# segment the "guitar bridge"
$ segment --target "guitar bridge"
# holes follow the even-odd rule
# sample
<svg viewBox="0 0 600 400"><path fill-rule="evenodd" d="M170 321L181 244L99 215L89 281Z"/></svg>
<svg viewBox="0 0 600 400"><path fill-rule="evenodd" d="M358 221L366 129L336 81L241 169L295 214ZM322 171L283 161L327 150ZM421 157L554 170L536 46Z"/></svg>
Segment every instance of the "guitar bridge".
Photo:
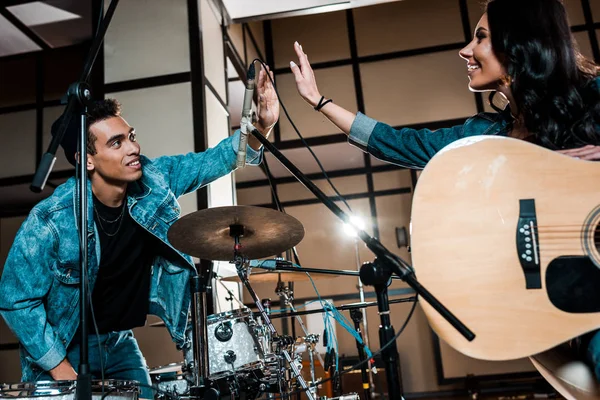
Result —
<svg viewBox="0 0 600 400"><path fill-rule="evenodd" d="M534 199L521 199L520 203L519 218L516 231L516 237L517 251L520 263L523 270L527 289L541 289L541 279L539 249L539 241L537 227L537 218Z"/></svg>

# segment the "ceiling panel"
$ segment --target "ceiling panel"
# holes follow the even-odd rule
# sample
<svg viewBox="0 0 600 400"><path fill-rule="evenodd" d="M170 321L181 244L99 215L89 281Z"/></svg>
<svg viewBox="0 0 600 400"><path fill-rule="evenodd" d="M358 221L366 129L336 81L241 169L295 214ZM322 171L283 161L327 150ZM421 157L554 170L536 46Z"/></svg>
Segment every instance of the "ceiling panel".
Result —
<svg viewBox="0 0 600 400"><path fill-rule="evenodd" d="M44 1L32 1L6 7L5 12L17 19L30 31L26 34L4 17L0 15L0 57L40 50L39 46L30 39L31 35L37 36L51 48L56 48L74 45L89 40L92 34L91 7L91 0L48 0ZM95 26L98 21L93 21Z"/></svg>
<svg viewBox="0 0 600 400"><path fill-rule="evenodd" d="M0 15L0 57L31 52L41 50L41 48L31 40L22 32L18 29L2 15Z"/></svg>
<svg viewBox="0 0 600 400"><path fill-rule="evenodd" d="M396 1L399 0L306 0L292 1L270 0L251 1L245 0L223 0L228 13L233 22L241 22L270 19L293 16L315 14L340 10Z"/></svg>

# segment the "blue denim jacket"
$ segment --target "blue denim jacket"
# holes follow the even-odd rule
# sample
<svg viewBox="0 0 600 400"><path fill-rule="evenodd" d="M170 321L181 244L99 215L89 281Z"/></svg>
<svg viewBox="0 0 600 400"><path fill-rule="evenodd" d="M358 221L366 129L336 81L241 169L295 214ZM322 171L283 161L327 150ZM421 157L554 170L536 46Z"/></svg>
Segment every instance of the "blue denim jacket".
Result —
<svg viewBox="0 0 600 400"><path fill-rule="evenodd" d="M407 168L422 169L425 165L437 152L450 143L465 137L479 135L507 135L510 128L510 113L508 109L500 113L480 113L466 120L464 124L448 128L444 128L433 131L428 129L417 129L405 128L397 129L368 117L361 113L357 115L352 125L349 137L349 142L368 152L378 158Z"/></svg>
<svg viewBox="0 0 600 400"><path fill-rule="evenodd" d="M0 313L21 344L22 381L35 380L42 370L51 370L66 357L66 350L79 326L79 247L77 226L76 181L72 178L56 188L52 195L35 206L19 230L8 255L0 281ZM132 218L150 233L165 243L173 250L172 257L166 258L157 255L152 262L152 271L149 312L163 319L176 344L183 344L188 312L190 304L189 279L196 273L192 259L171 246L167 238L167 230L180 216L180 207L176 199L235 170L240 131L204 152L150 159L141 155L143 177L128 186L127 206ZM93 291L100 260L100 242L94 220L90 217L87 229L89 289ZM248 164L258 164L261 160L261 154L248 146ZM91 183L88 179L88 212L92 217Z"/></svg>

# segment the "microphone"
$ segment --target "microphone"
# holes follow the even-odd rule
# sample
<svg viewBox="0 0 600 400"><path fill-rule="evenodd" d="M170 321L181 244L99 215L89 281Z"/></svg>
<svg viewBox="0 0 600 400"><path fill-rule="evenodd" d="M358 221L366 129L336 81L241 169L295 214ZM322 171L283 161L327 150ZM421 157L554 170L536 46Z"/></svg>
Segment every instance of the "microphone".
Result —
<svg viewBox="0 0 600 400"><path fill-rule="evenodd" d="M236 164L237 168L244 168L246 161L246 151L248 139L248 127L252 122L252 103L255 86L255 70L254 63L251 64L247 72L247 80L243 102L242 117L240 125L241 131Z"/></svg>

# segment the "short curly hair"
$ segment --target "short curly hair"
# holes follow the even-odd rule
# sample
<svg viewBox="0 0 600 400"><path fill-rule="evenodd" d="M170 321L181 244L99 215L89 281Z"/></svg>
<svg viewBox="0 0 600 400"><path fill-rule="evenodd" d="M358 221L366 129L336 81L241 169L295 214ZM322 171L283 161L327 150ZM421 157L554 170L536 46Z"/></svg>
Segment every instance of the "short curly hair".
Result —
<svg viewBox="0 0 600 400"><path fill-rule="evenodd" d="M97 151L95 147L96 137L89 129L94 123L105 120L112 117L121 117L121 104L115 99L109 98L98 101L95 101L92 106L89 107L86 115L88 128L87 133L87 150L88 154L95 155Z"/></svg>
<svg viewBox="0 0 600 400"><path fill-rule="evenodd" d="M121 116L121 105L116 99L105 99L94 101L88 108L87 115L87 153L93 155L97 153L95 145L96 139L95 135L90 132L90 126L99 121L105 120L112 117L117 117ZM77 146L79 134L79 118L72 116L69 120L61 142L67 161L74 166L78 163L75 157L77 151ZM63 114L52 124L51 131L52 136L56 136L63 121L66 116Z"/></svg>

